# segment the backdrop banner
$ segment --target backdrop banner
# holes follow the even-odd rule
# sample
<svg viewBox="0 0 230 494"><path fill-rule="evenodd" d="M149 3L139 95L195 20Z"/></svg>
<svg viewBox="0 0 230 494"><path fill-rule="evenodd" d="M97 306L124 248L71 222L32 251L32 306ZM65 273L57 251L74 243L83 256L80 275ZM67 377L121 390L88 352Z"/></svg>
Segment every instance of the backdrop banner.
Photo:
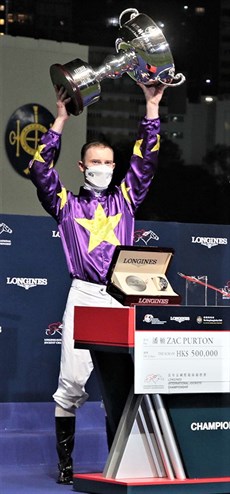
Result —
<svg viewBox="0 0 230 494"><path fill-rule="evenodd" d="M0 402L52 401L52 395L56 389L59 367L62 330L62 317L71 281L69 277L56 222L50 217L11 215L0 215L0 369L1 375ZM181 306L172 311L171 316L170 329L181 329L180 317L184 317L188 329L220 329L217 320L224 320L222 329L230 329L226 326L230 312L230 273L229 269L230 249L230 225L183 224L166 222L150 222L136 221L134 245L174 248L175 253L167 273L171 286L182 298ZM94 371L86 387L92 401L96 401L101 399ZM156 311L151 307L151 314L155 319L164 320L169 315L159 306Z"/></svg>

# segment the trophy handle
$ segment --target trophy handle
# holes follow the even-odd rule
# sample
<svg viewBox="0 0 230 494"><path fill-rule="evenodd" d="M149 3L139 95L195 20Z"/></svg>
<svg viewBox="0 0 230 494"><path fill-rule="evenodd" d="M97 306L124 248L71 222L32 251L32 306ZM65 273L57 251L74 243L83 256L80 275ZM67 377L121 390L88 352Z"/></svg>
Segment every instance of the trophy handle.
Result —
<svg viewBox="0 0 230 494"><path fill-rule="evenodd" d="M130 20L134 18L138 15L139 15L139 11L137 9L133 8L128 8L126 9L120 14L119 19L119 25L121 29L122 25L121 21L123 16L127 13L132 12L132 15L130 16Z"/></svg>
<svg viewBox="0 0 230 494"><path fill-rule="evenodd" d="M156 81L166 86L178 86L182 84L186 79L184 75L181 73L175 74L174 76L174 68L173 68L168 71L169 76L173 77L169 83L164 80L161 79L161 74L164 73L164 70L160 72L156 78ZM175 81L177 82L172 82Z"/></svg>

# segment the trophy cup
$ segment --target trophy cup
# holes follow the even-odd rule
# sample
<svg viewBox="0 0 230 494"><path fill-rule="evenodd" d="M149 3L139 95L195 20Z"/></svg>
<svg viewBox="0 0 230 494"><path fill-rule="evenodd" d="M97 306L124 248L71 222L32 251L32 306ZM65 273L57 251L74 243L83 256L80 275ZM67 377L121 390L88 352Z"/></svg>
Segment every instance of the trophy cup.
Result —
<svg viewBox="0 0 230 494"><path fill-rule="evenodd" d="M146 85L152 85L163 84L167 86L176 86L181 84L186 80L182 73L175 74L175 68L173 59L170 48L160 28L155 24L151 18L135 9L131 8L125 10L120 14L119 21L119 32L120 36L115 42L115 48L118 55L109 55L101 66L95 69L80 59L76 59L69 62L64 65L58 64L53 64L50 68L50 74L53 85L59 87L63 86L67 92L67 97L72 98L67 105L67 111L74 115L78 115L82 112L84 108L98 101L101 93L101 88L100 84L103 79L108 78L114 79L120 77L125 73L129 75L135 82L140 82ZM126 13L131 13L129 20L123 23L123 18Z"/></svg>

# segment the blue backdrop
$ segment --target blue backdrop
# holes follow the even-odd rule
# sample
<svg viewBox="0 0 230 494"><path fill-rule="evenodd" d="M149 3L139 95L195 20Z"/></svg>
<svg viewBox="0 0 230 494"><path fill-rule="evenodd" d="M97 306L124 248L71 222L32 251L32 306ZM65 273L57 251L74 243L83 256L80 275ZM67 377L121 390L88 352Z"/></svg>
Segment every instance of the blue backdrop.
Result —
<svg viewBox="0 0 230 494"><path fill-rule="evenodd" d="M52 395L56 389L59 367L62 328L61 321L70 285L70 281L56 223L52 218L12 215L0 215L0 369L1 375L0 402L51 401ZM167 274L168 278L174 290L182 295L182 305L190 307L191 315L196 305L207 314L207 307L218 306L221 314L221 307L230 307L230 299L220 291L230 292L230 245L230 227L219 225L185 224L162 222L148 222L136 221L134 245L168 247L176 249ZM100 399L96 378L93 372L87 386L91 401ZM204 285L193 283L177 273L198 277Z"/></svg>

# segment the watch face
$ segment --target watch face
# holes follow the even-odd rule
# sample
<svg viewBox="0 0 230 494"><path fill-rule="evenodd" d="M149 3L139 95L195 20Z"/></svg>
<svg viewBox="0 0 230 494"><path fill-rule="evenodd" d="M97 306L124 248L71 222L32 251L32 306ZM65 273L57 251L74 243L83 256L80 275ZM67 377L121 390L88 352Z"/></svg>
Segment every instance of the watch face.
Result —
<svg viewBox="0 0 230 494"><path fill-rule="evenodd" d="M167 289L168 285L168 281L164 278L159 276L158 278L159 290L163 291Z"/></svg>
<svg viewBox="0 0 230 494"><path fill-rule="evenodd" d="M137 291L143 291L146 289L146 285L145 281L141 278L137 276L129 275L131 276L127 276L125 282L126 280L127 285L131 288Z"/></svg>

